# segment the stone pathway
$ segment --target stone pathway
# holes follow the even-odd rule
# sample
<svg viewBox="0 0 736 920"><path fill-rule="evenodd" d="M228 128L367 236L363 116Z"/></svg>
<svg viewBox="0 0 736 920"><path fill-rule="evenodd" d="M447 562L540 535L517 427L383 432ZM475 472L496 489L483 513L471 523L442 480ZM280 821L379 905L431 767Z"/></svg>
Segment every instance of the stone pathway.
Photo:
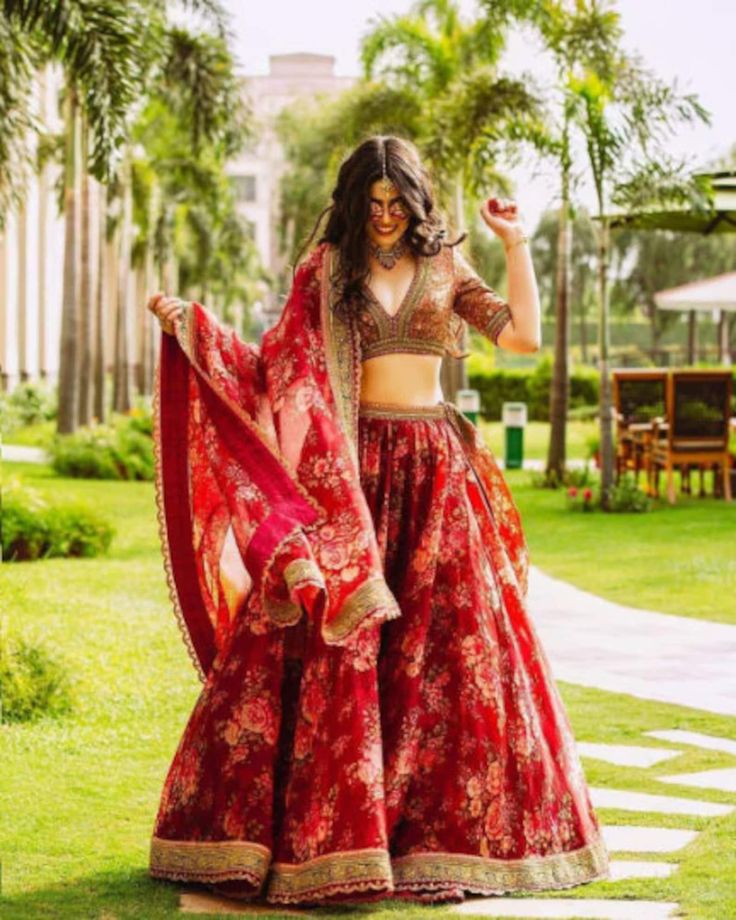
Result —
<svg viewBox="0 0 736 920"><path fill-rule="evenodd" d="M701 709L730 716L736 716L736 626L709 622L623 606L606 600L553 577L531 565L529 584L529 610L556 679L647 699Z"/></svg>
<svg viewBox="0 0 736 920"><path fill-rule="evenodd" d="M657 777L658 781L666 783L710 789L733 793L736 793L736 768L725 768L685 774L678 774Z"/></svg>
<svg viewBox="0 0 736 920"><path fill-rule="evenodd" d="M691 745L700 748L724 752L736 755L736 739L728 739L685 730L676 729L672 730L657 730L646 732L648 736L678 744Z"/></svg>
<svg viewBox="0 0 736 920"><path fill-rule="evenodd" d="M647 768L668 759L679 756L680 752L670 748L645 747L632 745L619 745L585 742L578 742L577 747L580 754L616 765Z"/></svg>
<svg viewBox="0 0 736 920"><path fill-rule="evenodd" d="M595 808L608 808L639 812L691 815L705 817L713 817L730 813L736 806L692 799L623 790L590 787L591 799Z"/></svg>
<svg viewBox="0 0 736 920"><path fill-rule="evenodd" d="M18 445L4 444L0 449L0 455L5 461L43 463L47 462L48 457L45 451L41 448Z"/></svg>
<svg viewBox="0 0 736 920"><path fill-rule="evenodd" d="M473 899L448 909L453 913L508 918L547 918L591 920L664 920L677 916L678 904L658 901L616 901L601 899L552 899L522 900L517 898L498 897L490 899Z"/></svg>

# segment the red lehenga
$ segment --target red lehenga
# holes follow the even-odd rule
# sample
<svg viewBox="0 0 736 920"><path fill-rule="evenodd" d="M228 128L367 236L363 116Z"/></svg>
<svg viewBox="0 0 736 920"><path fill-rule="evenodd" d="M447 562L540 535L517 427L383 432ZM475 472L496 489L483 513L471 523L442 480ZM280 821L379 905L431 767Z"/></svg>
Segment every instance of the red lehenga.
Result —
<svg viewBox="0 0 736 920"><path fill-rule="evenodd" d="M331 311L330 247L323 243L300 266L280 320L258 346L243 342L197 303L177 322L176 337L163 335L154 402L159 523L171 595L185 640L204 685L167 774L151 840L150 873L157 878L209 883L237 897L261 897L272 904L309 904L395 897L434 901L462 899L466 895L569 887L609 876L608 858L564 708L525 606L528 558L519 515L505 481L476 428L449 403L412 410L359 403L360 345L357 329Z"/></svg>

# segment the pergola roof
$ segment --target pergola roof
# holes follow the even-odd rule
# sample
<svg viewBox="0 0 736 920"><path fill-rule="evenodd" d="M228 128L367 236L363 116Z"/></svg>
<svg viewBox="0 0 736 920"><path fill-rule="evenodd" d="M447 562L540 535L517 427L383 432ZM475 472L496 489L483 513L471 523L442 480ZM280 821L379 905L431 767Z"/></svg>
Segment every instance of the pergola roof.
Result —
<svg viewBox="0 0 736 920"><path fill-rule="evenodd" d="M692 310L710 311L716 309L731 311L736 311L736 272L730 272L710 278L691 282L669 289L658 292L653 296L658 309L687 311Z"/></svg>

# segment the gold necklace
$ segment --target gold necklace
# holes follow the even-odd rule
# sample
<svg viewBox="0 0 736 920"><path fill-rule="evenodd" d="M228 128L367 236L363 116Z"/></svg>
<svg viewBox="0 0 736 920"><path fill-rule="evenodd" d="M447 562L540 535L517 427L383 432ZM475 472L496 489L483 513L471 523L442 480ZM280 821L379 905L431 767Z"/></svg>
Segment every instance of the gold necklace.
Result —
<svg viewBox="0 0 736 920"><path fill-rule="evenodd" d="M388 249L383 249L377 244L371 242L372 254L381 265L385 268L390 269L395 266L407 249L407 245L404 239L400 238L395 244Z"/></svg>

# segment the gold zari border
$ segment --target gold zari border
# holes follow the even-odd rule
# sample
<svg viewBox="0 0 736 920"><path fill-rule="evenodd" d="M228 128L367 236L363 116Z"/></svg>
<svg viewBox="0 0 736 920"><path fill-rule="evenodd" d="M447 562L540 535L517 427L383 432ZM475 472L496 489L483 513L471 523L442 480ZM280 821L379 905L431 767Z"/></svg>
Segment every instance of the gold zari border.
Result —
<svg viewBox="0 0 736 920"><path fill-rule="evenodd" d="M150 846L149 872L153 877L203 882L236 878L246 878L259 886L268 871L272 853L267 847L253 842L231 841L189 841L169 840L153 836Z"/></svg>
<svg viewBox="0 0 736 920"><path fill-rule="evenodd" d="M394 859L392 863L396 887L408 890L455 885L480 893L495 893L520 890L542 890L573 886L588 881L609 877L608 853L601 837L592 843L573 851L508 860L497 858L447 853L430 853L412 854Z"/></svg>
<svg viewBox="0 0 736 920"><path fill-rule="evenodd" d="M431 852L392 857L386 849L366 849L326 854L299 864L269 863L270 851L259 844L240 842L169 841L154 837L151 846L151 874L155 877L203 882L227 878L249 878L259 890L268 877L265 894L267 902L282 903L317 901L335 894L372 890L386 893L435 891L457 889L476 894L492 894L559 889L610 878L608 851L601 837L574 851L508 860L454 853Z"/></svg>
<svg viewBox="0 0 736 920"><path fill-rule="evenodd" d="M384 619L396 619L401 615L401 611L395 598L383 576L379 574L368 579L348 597L342 606L339 616L331 623L323 626L322 634L325 642L335 644L344 638L373 611L383 610Z"/></svg>

